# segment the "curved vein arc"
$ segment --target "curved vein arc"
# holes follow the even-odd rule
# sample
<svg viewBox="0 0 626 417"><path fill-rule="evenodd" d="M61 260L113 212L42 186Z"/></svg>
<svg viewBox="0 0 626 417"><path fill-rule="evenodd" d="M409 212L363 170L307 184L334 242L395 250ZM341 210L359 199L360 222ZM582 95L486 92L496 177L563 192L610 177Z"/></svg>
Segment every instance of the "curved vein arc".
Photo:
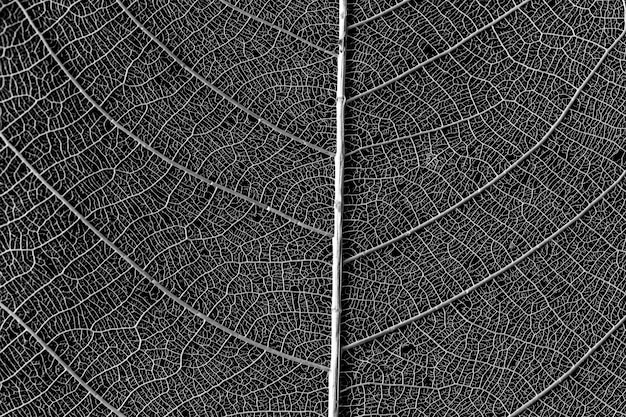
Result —
<svg viewBox="0 0 626 417"><path fill-rule="evenodd" d="M345 154L346 158L354 154L376 147L389 145L401 141L418 137L424 135L429 135L460 124L468 122L489 112L498 108L503 101L497 102L497 104L484 109L477 113L471 115L454 121L447 124L440 125L436 127L407 135L390 139L380 142L372 143L353 150Z"/></svg>
<svg viewBox="0 0 626 417"><path fill-rule="evenodd" d="M328 232L307 224L281 211L232 189L212 181L207 178L166 156L141 139L111 116L102 106L95 101L69 71L51 48L42 33L36 26L20 2L16 1L17 6L18 5L50 55L73 84L90 103L94 107L108 120L118 129L123 132L137 142L144 148L155 155L162 160L200 181L257 206L301 227L325 236L331 237L332 233Z"/></svg>
<svg viewBox="0 0 626 417"><path fill-rule="evenodd" d="M530 0L525 0L488 24L478 29L464 38L459 42L446 50L430 58L414 67L407 70L401 74L381 84L347 99L345 103L349 103L386 87L393 83L402 79L432 62L451 53L481 33L491 28L530 2Z"/></svg>
<svg viewBox="0 0 626 417"><path fill-rule="evenodd" d="M138 28L164 51L186 71L215 93L234 106L251 116L257 119L263 124L278 133L293 140L328 156L334 157L334 153L298 137L292 134L272 123L252 111L216 87L200 74L185 63L177 56L161 41L142 24L135 16L131 14L127 7L123 4L121 0L116 0L119 6Z"/></svg>
<svg viewBox="0 0 626 417"><path fill-rule="evenodd" d="M626 34L626 28L622 32L606 50L589 74L577 89L557 120L551 126L541 139L519 158L503 171L481 187L462 199L458 202L437 215L407 231L385 242L356 254L344 261L344 265L360 258L377 250L382 249L414 233L435 222L461 206L486 190L518 166L547 141L550 136L557 128L567 115L580 94L615 47Z"/></svg>
<svg viewBox="0 0 626 417"><path fill-rule="evenodd" d="M593 346L567 371L547 387L532 398L509 415L509 417L516 417L533 405L559 385L581 367L584 362L607 340L626 322L626 316L625 316L617 323ZM626 33L626 0L622 0L624 16L624 28L622 33L607 51L611 49ZM625 171L619 178L623 178L626 173Z"/></svg>
<svg viewBox="0 0 626 417"><path fill-rule="evenodd" d="M579 213L549 236L515 260L499 270L491 274L475 284L443 302L423 312L374 334L349 344L342 347L343 352L379 338L392 332L408 325L445 307L480 288L514 267L529 257L548 243L554 239L582 217L598 203L626 177L626 170L616 180L597 197L591 202Z"/></svg>
<svg viewBox="0 0 626 417"><path fill-rule="evenodd" d="M349 30L365 24L377 19L397 9L413 0L404 0L378 13L363 20L348 26L347 29Z"/></svg>
<svg viewBox="0 0 626 417"><path fill-rule="evenodd" d="M66 199L53 187L42 176L24 157L8 140L4 134L0 133L0 136L6 145L29 170L48 190L51 193L103 242L133 268L137 272L150 282L171 299L186 310L194 314L213 326L221 330L229 335L258 348L283 358L289 360L315 368L327 371L328 368L320 364L314 363L301 358L290 355L267 346L253 340L235 331L230 329L201 312L171 292L149 274L138 264L134 261L114 243L105 236L90 222Z"/></svg>
<svg viewBox="0 0 626 417"><path fill-rule="evenodd" d="M338 55L331 51L327 50L300 36L288 30L263 19L248 12L232 4L225 0L220 0L221 3L230 8L252 19L257 22L272 28L291 37L316 49L331 56L335 57Z"/></svg>
<svg viewBox="0 0 626 417"><path fill-rule="evenodd" d="M69 366L43 339L14 312L3 303L0 300L0 308L4 311L24 329L30 336L34 338L41 347L49 354L53 357L55 361L61 365L64 369L67 372L86 390L103 405L113 413L119 417L126 417L126 415L107 401L89 385L72 369Z"/></svg>
<svg viewBox="0 0 626 417"><path fill-rule="evenodd" d="M583 363L613 335L626 321L626 316L624 316L593 346L588 351L567 371L554 381L547 387L545 389L538 393L531 399L511 413L508 417L515 417L519 415L546 395L570 376L583 365Z"/></svg>

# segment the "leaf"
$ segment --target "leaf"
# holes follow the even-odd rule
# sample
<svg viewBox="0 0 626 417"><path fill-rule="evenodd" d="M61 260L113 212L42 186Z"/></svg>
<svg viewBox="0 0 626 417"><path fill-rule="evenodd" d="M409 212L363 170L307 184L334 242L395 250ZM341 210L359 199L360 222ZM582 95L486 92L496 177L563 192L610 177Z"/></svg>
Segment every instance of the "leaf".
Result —
<svg viewBox="0 0 626 417"><path fill-rule="evenodd" d="M624 388L623 351L623 324L626 319L624 275L624 165L621 160L624 147L624 93L625 9L623 2L475 2L470 6L456 2L365 2L353 12L350 34L348 125L353 126L347 140L343 302L343 365L347 372L341 389L345 415L360 416L490 416L623 415L624 398L610 392Z"/></svg>
<svg viewBox="0 0 626 417"><path fill-rule="evenodd" d="M626 320L625 221L626 3L615 0L602 2L510 1L271 1L152 2L113 0L89 2L10 1L1 4L0 57L0 200L0 416L274 416L278 415L413 416L545 416L622 415L625 408L624 325Z"/></svg>
<svg viewBox="0 0 626 417"><path fill-rule="evenodd" d="M0 414L167 416L219 415L324 414L327 406L330 323L330 250L332 232L334 107L325 103L334 96L334 55L328 39L336 26L302 6L276 3L263 12L254 5L194 2L155 5L112 1L69 4L12 2L3 5L3 61L2 118L3 202L12 203L3 213L2 291L3 362ZM296 27L272 17L272 10L298 16ZM307 42L313 28L330 33ZM37 379L26 376L37 370Z"/></svg>

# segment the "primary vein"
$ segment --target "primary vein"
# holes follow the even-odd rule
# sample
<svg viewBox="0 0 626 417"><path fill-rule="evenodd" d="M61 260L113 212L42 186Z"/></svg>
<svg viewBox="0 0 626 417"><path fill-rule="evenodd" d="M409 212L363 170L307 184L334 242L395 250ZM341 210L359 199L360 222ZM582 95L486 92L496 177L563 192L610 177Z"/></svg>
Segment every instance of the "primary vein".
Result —
<svg viewBox="0 0 626 417"><path fill-rule="evenodd" d="M331 358L329 376L329 408L328 413L329 417L337 417L339 413L339 383L341 347L341 285L343 260L342 259L342 243L343 209L344 201L343 192L345 149L344 123L345 119L345 101L346 49L347 34L346 30L347 8L347 0L339 0L339 53L337 59L337 78L336 113L337 132L335 161L334 234L332 241L333 247L332 270L332 294L331 317Z"/></svg>

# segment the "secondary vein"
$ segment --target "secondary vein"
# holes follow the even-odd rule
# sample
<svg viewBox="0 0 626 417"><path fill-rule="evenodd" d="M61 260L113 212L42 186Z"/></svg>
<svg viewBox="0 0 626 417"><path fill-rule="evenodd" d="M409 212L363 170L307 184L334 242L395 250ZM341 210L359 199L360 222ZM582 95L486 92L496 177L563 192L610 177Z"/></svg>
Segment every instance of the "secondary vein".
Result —
<svg viewBox="0 0 626 417"><path fill-rule="evenodd" d="M119 417L125 417L127 416L106 400L99 394L72 369L68 365L44 340L13 311L0 301L0 308L15 320L30 336L34 338L41 347L49 354L85 389L96 399L113 413Z"/></svg>
<svg viewBox="0 0 626 417"><path fill-rule="evenodd" d="M142 24L135 16L131 14L127 7L120 0L116 0L118 4L137 27L163 50L184 69L210 89L231 104L243 111L247 114L257 119L263 124L275 131L293 140L328 156L334 156L334 153L309 142L292 134L265 119L252 111L213 85L209 81L188 65L177 56L161 41Z"/></svg>
<svg viewBox="0 0 626 417"><path fill-rule="evenodd" d="M401 74L381 84L356 95L356 96L348 98L346 102L350 103L356 100L388 86L402 79L424 67L426 65L440 58L449 54L457 49L467 42L486 30L489 29L515 12L531 1L529 0L525 0L488 24L478 29L464 38L459 42L446 50L407 70Z"/></svg>
<svg viewBox="0 0 626 417"><path fill-rule="evenodd" d="M88 93L77 80L69 71L57 55L52 49L39 29L19 1L15 1L18 5L50 55L72 83L91 104L118 129L123 132L137 142L144 148L151 152L162 160L193 177L209 185L249 202L282 218L303 228L325 236L333 236L328 232L307 224L277 209L273 208L268 205L225 186L217 183L205 177L168 157L151 146L121 124L114 118L98 103Z"/></svg>
<svg viewBox="0 0 626 417"><path fill-rule="evenodd" d="M263 19L248 12L232 4L225 0L220 0L221 3L230 8L258 22L274 29L289 36L318 50L334 57L338 55L336 53L325 49L302 37L288 30Z"/></svg>
<svg viewBox="0 0 626 417"><path fill-rule="evenodd" d="M304 359L290 355L255 341L233 330L210 318L174 294L160 283L148 273L99 230L62 195L50 184L43 177L8 140L4 134L0 133L0 136L6 145L39 181L68 209L88 228L103 242L132 267L136 271L160 290L180 306L217 328L235 338L265 351L295 362L319 369L324 370L329 370L326 366L308 361Z"/></svg>
<svg viewBox="0 0 626 417"><path fill-rule="evenodd" d="M566 230L596 205L626 177L626 171L624 171L611 185L604 190L581 211L549 236L516 259L499 270L482 279L482 280L467 288L454 296L435 306L403 321L371 335L344 346L341 350L346 351L375 340L381 337L406 326L431 314L447 306L482 287L507 271L513 268L536 252L554 239Z"/></svg>
<svg viewBox="0 0 626 417"><path fill-rule="evenodd" d="M570 100L554 123L550 127L540 140L503 171L481 187L462 199L439 214L393 238L356 254L344 261L344 265L356 260L371 253L389 246L394 243L409 236L418 231L435 222L466 203L489 188L518 166L544 144L565 118L583 90L610 54L613 49L619 44L626 34L626 28L605 51L594 67L572 96Z"/></svg>

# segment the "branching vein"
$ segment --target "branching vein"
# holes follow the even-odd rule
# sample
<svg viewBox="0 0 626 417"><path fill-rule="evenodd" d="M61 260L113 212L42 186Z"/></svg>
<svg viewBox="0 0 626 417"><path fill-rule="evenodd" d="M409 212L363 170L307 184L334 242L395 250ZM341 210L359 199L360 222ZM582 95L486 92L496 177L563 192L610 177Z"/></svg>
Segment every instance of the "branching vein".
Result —
<svg viewBox="0 0 626 417"><path fill-rule="evenodd" d="M140 138L113 118L103 107L94 100L64 65L57 55L52 49L41 32L35 25L27 12L19 2L16 2L28 20L31 26L35 31L48 52L72 83L91 104L118 129L123 132L137 142L143 147L155 155L162 160L202 182L212 186L234 196L249 202L261 208L303 228L325 236L332 236L332 233L320 229L309 225L281 211L230 188L215 182L203 176L168 157Z"/></svg>
<svg viewBox="0 0 626 417"><path fill-rule="evenodd" d="M509 264L495 272L491 274L475 284L443 302L423 312L374 334L351 343L342 347L343 352L356 347L375 340L381 337L415 322L447 306L482 287L504 273L518 265L554 239L566 230L583 216L596 205L603 200L608 193L616 187L626 176L626 170L616 180L597 197L587 205L584 209L553 233L542 241Z"/></svg>
<svg viewBox="0 0 626 417"><path fill-rule="evenodd" d="M459 201L442 212L398 236L352 256L344 261L344 265L354 261L366 255L389 246L396 242L409 236L429 225L437 221L482 193L517 167L540 147L544 144L565 118L583 90L593 77L615 47L623 39L626 34L626 28L621 33L606 50L594 67L574 93L557 120L551 126L541 139L519 158L503 171L481 187Z"/></svg>
<svg viewBox="0 0 626 417"><path fill-rule="evenodd" d="M329 55L334 56L338 55L334 52L330 51L323 48L306 39L301 37L294 33L286 29L276 25L263 19L248 12L230 3L225 0L220 0L221 3L230 8L254 20L255 21L272 28L291 37L316 49Z"/></svg>
<svg viewBox="0 0 626 417"><path fill-rule="evenodd" d="M494 26L530 2L530 0L525 0L488 24L475 31L456 44L444 51L430 58L414 67L407 70L401 74L381 84L347 99L346 103L348 104L354 101L386 87L400 80L417 71L432 62L451 53L478 35Z"/></svg>
<svg viewBox="0 0 626 417"><path fill-rule="evenodd" d="M43 339L14 312L0 301L0 308L13 318L21 327L25 329L28 334L35 339L40 346L49 354L86 390L103 405L113 413L119 417L125 417L127 416L106 400L89 385L72 369L69 366Z"/></svg>
<svg viewBox="0 0 626 417"><path fill-rule="evenodd" d="M28 169L47 189L102 241L137 271L141 275L183 308L197 316L213 326L234 337L246 343L286 359L318 369L329 370L326 366L315 363L287 354L255 341L226 327L202 313L173 293L162 285L133 260L109 239L105 236L88 220L62 195L47 182L43 177L6 138L4 134L0 133L0 136L7 146Z"/></svg>
<svg viewBox="0 0 626 417"><path fill-rule="evenodd" d="M334 153L320 147L296 136L277 126L249 109L216 87L200 74L185 63L177 56L162 42L143 25L127 8L120 0L116 0L118 4L129 18L136 24L139 29L161 48L174 60L190 74L206 86L225 100L247 114L259 120L260 122L276 132L281 134L293 140L328 156L334 156Z"/></svg>

